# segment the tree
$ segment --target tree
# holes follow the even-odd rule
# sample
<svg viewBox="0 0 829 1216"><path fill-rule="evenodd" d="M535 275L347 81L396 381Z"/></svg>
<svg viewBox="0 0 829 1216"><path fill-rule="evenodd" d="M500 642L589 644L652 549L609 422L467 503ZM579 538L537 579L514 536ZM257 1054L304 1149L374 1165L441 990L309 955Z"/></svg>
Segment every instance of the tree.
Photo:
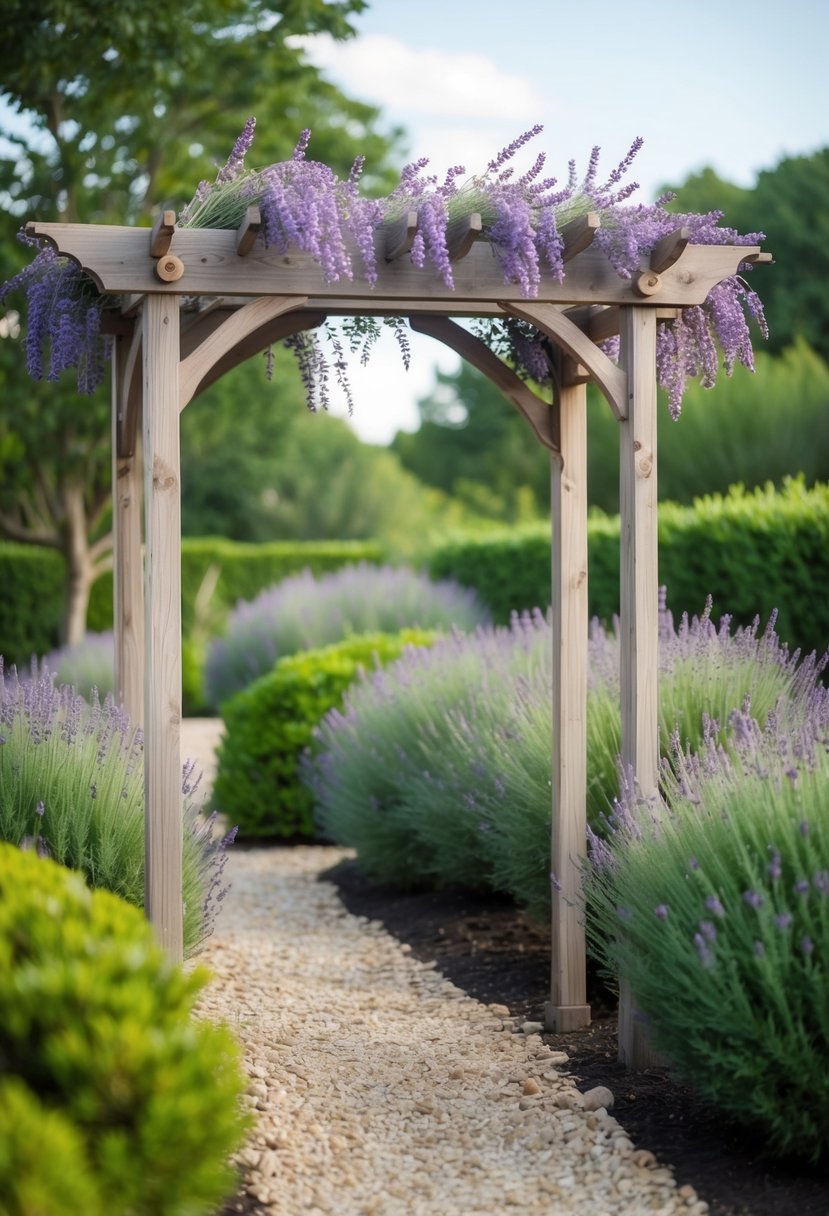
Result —
<svg viewBox="0 0 829 1216"><path fill-rule="evenodd" d="M0 131L8 150L0 152L0 251L7 266L22 265L25 256L15 247L14 232L22 219L144 224L161 205L178 206L191 196L200 178L213 178L249 114L259 113L255 162L262 165L288 157L302 128L313 128L312 154L344 174L357 154L365 154L378 189L386 189L388 157L400 133L381 134L376 110L344 96L311 66L293 40L298 35L323 31L341 39L353 33L349 19L365 7L363 0L278 0L186 0L174 6L158 0L125 0L94 7L79 0L51 0L34 7L22 0L11 0L4 8L4 39L0 48L0 75L7 112L18 111L26 121L20 132L0 114ZM109 392L79 400L70 377L48 385L29 383L15 339L7 337L0 344L0 534L58 549L66 558L68 574L64 640L74 642L83 631L90 585L111 559L108 534L99 535L109 483Z"/></svg>
<svg viewBox="0 0 829 1216"><path fill-rule="evenodd" d="M464 505L482 515L512 523L547 512L549 505L549 457L524 420L485 377L465 362L456 373L438 373L433 393L417 402L422 422L416 433L399 432L391 445L406 468L421 480L458 498Z"/></svg>
<svg viewBox="0 0 829 1216"><path fill-rule="evenodd" d="M343 420L323 413L309 414L299 376L289 353L279 351L275 381L269 385L257 361L249 361L221 379L187 407L182 419L183 531L189 535L221 534L244 541L377 538L396 556L416 557L432 537L452 526L481 526L481 522L437 490L429 490L401 466L397 456L384 448L362 443Z"/></svg>
<svg viewBox="0 0 829 1216"><path fill-rule="evenodd" d="M718 209L725 211L724 223L743 232L762 231L767 236L764 245L775 255L774 267L754 272L749 280L763 300L770 328L769 349L776 353L791 345L797 337L802 338L825 359L829 359L829 294L824 287L829 276L829 210L825 204L829 193L829 147L810 155L783 158L775 167L759 172L754 188L744 189L723 181L709 168L691 176L677 189L677 198L671 207L682 212Z"/></svg>

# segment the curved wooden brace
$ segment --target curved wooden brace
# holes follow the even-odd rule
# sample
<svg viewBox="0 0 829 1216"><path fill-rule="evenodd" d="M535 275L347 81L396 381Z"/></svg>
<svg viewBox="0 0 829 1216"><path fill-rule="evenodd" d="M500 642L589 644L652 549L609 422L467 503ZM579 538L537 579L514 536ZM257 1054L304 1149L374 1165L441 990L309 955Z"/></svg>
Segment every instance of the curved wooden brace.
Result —
<svg viewBox="0 0 829 1216"><path fill-rule="evenodd" d="M181 361L179 373L179 409L183 409L192 398L213 367L229 353L254 330L258 330L281 314L304 306L307 302L307 296L288 295L284 296L264 296L253 300L236 310L194 350Z"/></svg>
<svg viewBox="0 0 829 1216"><path fill-rule="evenodd" d="M532 301L501 303L504 311L535 326L575 361L586 368L605 396L617 420L621 421L627 418L627 377L578 327L553 305Z"/></svg>
<svg viewBox="0 0 829 1216"><path fill-rule="evenodd" d="M272 344L294 334L318 327L328 318L324 311L305 309L297 309L281 315L248 334L240 341L224 356L215 363L196 388L191 399L193 400L225 374L249 358L265 350Z"/></svg>
<svg viewBox="0 0 829 1216"><path fill-rule="evenodd" d="M465 360L485 375L520 412L527 420L541 443L552 451L559 452L558 417L551 405L538 396L477 337L446 317L427 315L414 315L409 317L409 324L413 330L435 338L454 350Z"/></svg>

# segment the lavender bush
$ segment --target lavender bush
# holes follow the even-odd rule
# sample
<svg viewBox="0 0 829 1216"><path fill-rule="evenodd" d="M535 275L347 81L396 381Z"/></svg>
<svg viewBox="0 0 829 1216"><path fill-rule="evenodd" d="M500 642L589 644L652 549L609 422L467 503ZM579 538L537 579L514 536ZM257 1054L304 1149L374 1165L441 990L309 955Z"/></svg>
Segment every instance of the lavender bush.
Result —
<svg viewBox="0 0 829 1216"><path fill-rule="evenodd" d="M794 716L785 708L762 727L747 712L735 711L729 719L729 749L713 723L697 756L676 743L664 773L665 799L645 802L627 782L612 818L609 840L593 839L586 889L592 950L610 975L627 981L650 1024L656 1046L665 1052L679 1075L729 1117L758 1131L772 1150L816 1159L826 1155L829 1114L829 975L825 963L829 949L829 823L825 814L829 771L829 695L819 686Z"/></svg>
<svg viewBox="0 0 829 1216"><path fill-rule="evenodd" d="M571 160L565 183L545 174L546 154L541 151L528 171L516 175L514 156L544 130L540 123L522 134L490 161L484 172L468 176L465 166L454 165L440 182L425 158L404 167L399 184L386 199L369 199L359 193L364 159L358 157L345 181L325 165L306 158L311 131L303 131L290 159L257 171L244 165L254 137L255 119L250 118L214 182L202 181L178 219L183 228L236 228L250 205L260 206L263 241L282 253L294 248L312 255L329 281L350 280L358 273L372 286L377 280L377 229L414 209L419 222L410 255L417 268L429 264L448 289L454 288L448 226L475 211L482 216L482 233L502 267L505 283L516 285L527 298L538 294L543 271L561 281L565 276L563 227L593 210L602 218L596 241L620 276L628 279L646 263L651 250L661 238L685 226L692 243L754 245L763 238L761 233L742 234L720 226L721 212L681 216L666 211L669 194L650 205L628 205L637 183L623 181L643 143L639 138L603 182L598 174L600 147L594 147L583 176ZM43 345L51 343L50 379L77 365L79 391L90 391L99 383L105 347L100 336L100 315L105 302L71 263L43 247L32 264L0 289L0 304L11 291L22 288L28 296L27 366L36 379L43 375ZM673 414L678 414L686 378L699 377L709 387L716 380L720 346L727 374L738 360L752 367L753 356L747 318L752 316L765 334L762 304L738 274L715 286L702 306L687 307L676 322L659 326L658 374L668 391ZM342 340L334 329L326 327L333 354L329 362L313 333L287 340L298 357L313 409L318 398L324 406L331 372L350 398ZM486 330L495 347L505 343L509 354L530 377L547 381L551 372L540 335L523 326L495 323ZM358 345L366 354L379 329L365 317L350 333L352 352ZM400 322L393 322L406 359L409 350Z"/></svg>
<svg viewBox="0 0 829 1216"><path fill-rule="evenodd" d="M239 603L229 618L226 635L212 642L206 659L205 684L208 702L216 707L272 669L279 658L300 651L340 641L350 634L393 633L407 627L442 630L455 626L466 631L488 620L488 613L475 594L451 580L435 582L408 567L374 566L363 561L317 577L309 569L288 578L261 593L254 601Z"/></svg>
<svg viewBox="0 0 829 1216"><path fill-rule="evenodd" d="M56 685L71 685L74 690L86 699L90 699L95 691L100 699L114 693L114 636L112 631L100 633L87 633L80 642L62 647L44 656L41 664L54 676Z"/></svg>
<svg viewBox="0 0 829 1216"><path fill-rule="evenodd" d="M317 730L314 755L303 776L315 795L320 826L327 836L357 849L361 865L374 876L392 882L453 881L493 887L511 894L539 918L548 914L550 901L549 851L551 822L550 744L551 732L551 641L549 624L539 614L514 619L510 629L486 629L438 643L431 651L409 655L346 694L342 713L329 714ZM819 668L813 657L803 662L780 646L772 627L759 636L757 625L731 633L728 617L716 628L706 613L675 628L664 608L661 615L660 676L660 745L666 752L675 734L691 749L701 745L707 718L727 722L730 711L744 706L750 693L754 713L764 722L780 703L803 707L809 702ZM618 789L617 769L620 735L618 636L595 625L591 639L588 705L588 820L598 831Z"/></svg>
<svg viewBox="0 0 829 1216"><path fill-rule="evenodd" d="M91 887L107 889L139 907L144 907L144 808L143 745L141 736L109 697L102 705L95 694L90 705L69 686L58 687L45 666L34 666L29 679L19 679L15 668L6 674L0 657L0 840L30 848L84 874ZM193 798L198 783L192 762L186 763L183 775L183 885L185 950L189 955L210 932L223 894L222 875L226 860L225 848L232 836L219 841L214 835L212 818L203 819Z"/></svg>

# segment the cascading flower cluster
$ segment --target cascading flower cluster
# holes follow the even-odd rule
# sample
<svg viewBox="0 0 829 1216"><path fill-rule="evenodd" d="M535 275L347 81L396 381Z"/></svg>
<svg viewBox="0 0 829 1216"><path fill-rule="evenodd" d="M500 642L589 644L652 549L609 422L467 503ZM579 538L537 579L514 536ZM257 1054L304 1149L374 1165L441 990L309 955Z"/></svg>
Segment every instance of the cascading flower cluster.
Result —
<svg viewBox="0 0 829 1216"><path fill-rule="evenodd" d="M666 210L667 194L651 205L629 206L628 201L639 185L622 183L643 143L639 137L604 182L599 179L600 147L593 147L583 178L571 160L565 184L545 174L546 155L541 151L528 171L517 176L513 157L543 131L540 123L522 134L490 161L484 173L467 177L463 165L452 166L440 183L424 158L404 167L398 185L386 199L369 199L359 193L364 158L358 158L344 181L325 165L306 158L311 131L303 130L290 158L257 171L244 166L255 133L255 119L250 117L214 182L202 181L178 218L181 228L237 228L252 204L261 208L263 242L283 253L293 249L312 255L329 281L352 280L357 272L372 286L377 282L377 229L415 210L419 220L409 256L416 267L430 266L448 289L454 288L451 227L476 212L482 217L482 237L489 242L503 270L505 283L516 285L525 297L537 296L544 272L561 282L565 274L563 229L568 222L597 211L602 222L594 240L621 277L629 278L642 266L656 243L681 226L688 230L690 243L754 245L764 238L759 232L743 235L719 224L723 214L677 215ZM90 392L101 382L106 345L100 334L100 315L106 302L75 266L43 247L32 264L0 289L0 303L16 288L28 294L27 368L35 378L43 377L43 347L51 345L48 377L55 380L65 368L77 366L79 391ZM686 379L699 376L707 388L715 383L721 348L726 374L739 362L754 367L748 319L753 318L767 337L761 301L738 274L716 285L702 305L685 308L675 322L658 327L657 371L660 384L667 389L672 415L678 417ZM342 342L329 326L325 329L334 357L329 361L314 333L287 340L300 364L311 408L327 404L331 367L351 406ZM550 377L545 341L532 328L498 320L485 322L485 339L505 352L525 377L542 382ZM364 352L380 330L370 319L363 326ZM394 327L400 341L401 322Z"/></svg>

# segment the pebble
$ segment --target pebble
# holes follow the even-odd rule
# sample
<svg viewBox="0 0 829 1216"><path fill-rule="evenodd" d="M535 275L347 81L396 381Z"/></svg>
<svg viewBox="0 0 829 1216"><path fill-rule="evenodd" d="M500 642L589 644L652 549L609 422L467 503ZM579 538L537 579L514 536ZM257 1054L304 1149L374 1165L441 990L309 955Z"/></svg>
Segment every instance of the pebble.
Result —
<svg viewBox="0 0 829 1216"><path fill-rule="evenodd" d="M247 1104L254 1105L255 1126L235 1158L240 1190L261 1205L261 1216L481 1216L515 1210L527 1216L702 1216L708 1210L690 1185L677 1189L673 1173L645 1149L636 1150L612 1115L613 1093L601 1085L581 1094L566 1073L567 1053L547 1048L541 1022L512 1020L507 1006L482 1004L465 995L430 966L421 964L376 922L346 914L333 887L318 876L351 853L326 846L302 847L229 851L226 875L232 883L215 930L196 961L207 965L215 977L200 999L199 1016L225 1021L240 1042L249 1076Z"/></svg>

